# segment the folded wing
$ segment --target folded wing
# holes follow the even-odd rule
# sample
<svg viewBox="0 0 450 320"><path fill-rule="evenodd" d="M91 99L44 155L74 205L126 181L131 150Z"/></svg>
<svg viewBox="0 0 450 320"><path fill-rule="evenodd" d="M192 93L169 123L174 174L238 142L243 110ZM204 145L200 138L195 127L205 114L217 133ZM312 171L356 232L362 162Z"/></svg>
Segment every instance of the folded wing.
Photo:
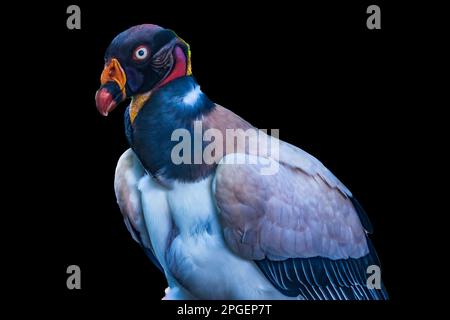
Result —
<svg viewBox="0 0 450 320"><path fill-rule="evenodd" d="M254 260L266 276L278 290L289 296L301 295L310 299L382 299L386 297L384 290L371 290L366 287L366 270L369 265L379 263L376 254L368 240L365 229L371 229L370 223L348 189L327 169L317 160L302 150L280 141L279 154L272 157L240 154L228 155L222 161L217 170L214 188L225 239L232 251L245 259ZM267 161L276 161L280 169L273 175L261 175L263 163L267 166ZM236 162L236 156L242 158Z"/></svg>

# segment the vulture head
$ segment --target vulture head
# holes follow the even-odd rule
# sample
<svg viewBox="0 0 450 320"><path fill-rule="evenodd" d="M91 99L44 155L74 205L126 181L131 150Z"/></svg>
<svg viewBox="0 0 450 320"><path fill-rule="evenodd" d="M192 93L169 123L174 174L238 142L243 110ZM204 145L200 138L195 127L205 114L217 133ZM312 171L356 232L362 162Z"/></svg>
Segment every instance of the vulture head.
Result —
<svg viewBox="0 0 450 320"><path fill-rule="evenodd" d="M148 92L167 83L175 78L191 74L190 55L189 45L176 35L174 31L150 24L143 24L131 28L121 33L115 37L107 49L105 55L105 65L101 77L101 86L97 92L95 97L97 109L102 115L107 116L117 105L128 97L134 97Z"/></svg>

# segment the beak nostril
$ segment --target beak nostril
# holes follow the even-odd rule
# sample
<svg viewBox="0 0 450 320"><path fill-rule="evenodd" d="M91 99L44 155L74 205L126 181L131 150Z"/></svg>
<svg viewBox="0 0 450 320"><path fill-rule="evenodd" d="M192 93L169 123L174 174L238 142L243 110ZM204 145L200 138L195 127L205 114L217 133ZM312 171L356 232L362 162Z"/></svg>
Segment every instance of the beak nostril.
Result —
<svg viewBox="0 0 450 320"><path fill-rule="evenodd" d="M109 76L114 76L116 73L116 69L114 65L110 65L108 69L108 72Z"/></svg>
<svg viewBox="0 0 450 320"><path fill-rule="evenodd" d="M101 75L101 83L102 85L109 81L115 81L119 86L122 91L123 95L125 95L124 87L125 87L126 80L126 76L118 61L116 59L112 59L104 68Z"/></svg>

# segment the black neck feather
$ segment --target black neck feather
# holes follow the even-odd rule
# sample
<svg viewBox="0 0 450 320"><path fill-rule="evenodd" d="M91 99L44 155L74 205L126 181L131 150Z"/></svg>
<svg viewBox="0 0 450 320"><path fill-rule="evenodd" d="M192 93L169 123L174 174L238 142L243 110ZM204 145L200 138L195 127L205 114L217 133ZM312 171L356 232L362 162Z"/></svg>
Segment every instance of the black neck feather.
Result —
<svg viewBox="0 0 450 320"><path fill-rule="evenodd" d="M172 81L155 91L139 112L131 126L126 110L126 133L131 146L138 156L147 171L155 176L182 181L195 181L205 177L211 173L215 166L203 164L182 164L176 165L172 162L171 153L173 148L180 141L171 141L172 133L177 129L186 129L192 138L191 145L191 153L193 158L194 140L193 127L194 121L214 110L214 103L210 101L206 95L201 92L198 85L192 76L186 76Z"/></svg>

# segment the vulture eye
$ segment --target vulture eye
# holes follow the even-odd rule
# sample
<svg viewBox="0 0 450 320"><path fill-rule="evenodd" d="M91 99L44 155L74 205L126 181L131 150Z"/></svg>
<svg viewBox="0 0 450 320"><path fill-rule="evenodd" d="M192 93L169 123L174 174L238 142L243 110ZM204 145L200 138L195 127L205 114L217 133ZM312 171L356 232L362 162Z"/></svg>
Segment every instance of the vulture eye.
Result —
<svg viewBox="0 0 450 320"><path fill-rule="evenodd" d="M148 56L149 51L147 47L142 45L141 45L134 50L133 57L134 60L139 61L145 60Z"/></svg>

